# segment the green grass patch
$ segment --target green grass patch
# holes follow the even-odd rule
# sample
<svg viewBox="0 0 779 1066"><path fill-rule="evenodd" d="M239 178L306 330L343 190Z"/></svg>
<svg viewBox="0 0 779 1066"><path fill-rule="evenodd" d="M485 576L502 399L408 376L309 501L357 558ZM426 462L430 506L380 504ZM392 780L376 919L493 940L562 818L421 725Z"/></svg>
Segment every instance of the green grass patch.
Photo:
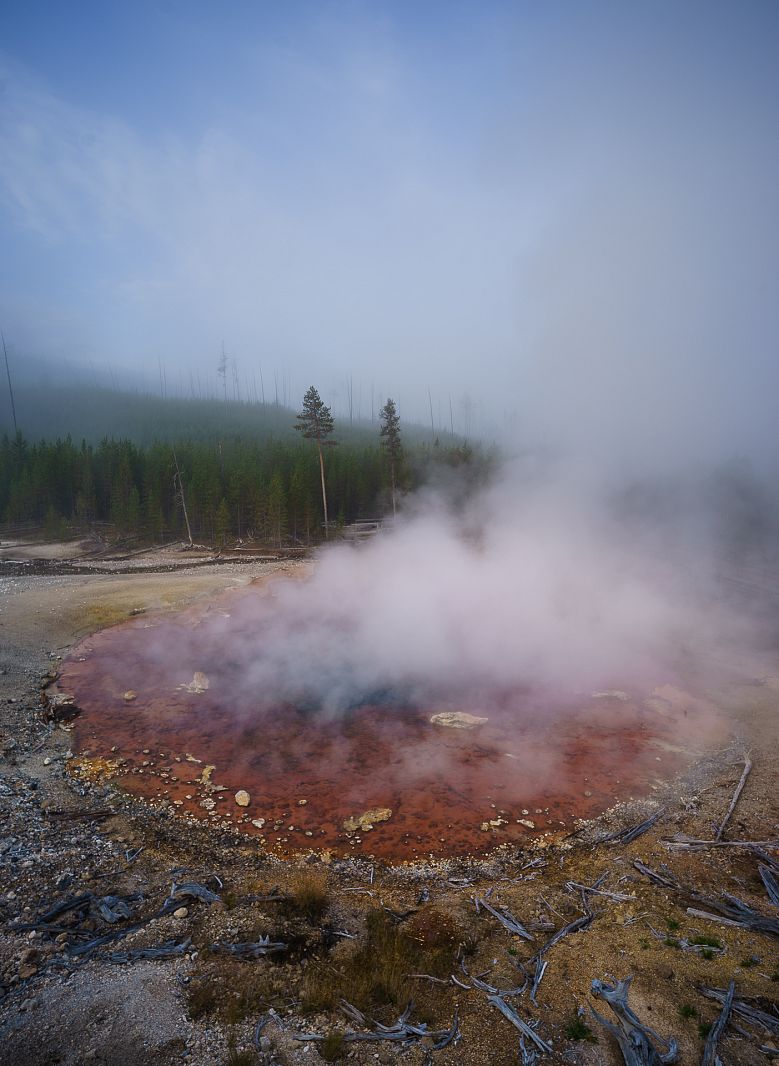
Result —
<svg viewBox="0 0 779 1066"><path fill-rule="evenodd" d="M678 1006L678 1012L680 1017L687 1020L695 1017L697 1013L694 1007L686 1003Z"/></svg>
<svg viewBox="0 0 779 1066"><path fill-rule="evenodd" d="M724 945L721 940L715 937L705 936L698 936L696 937L692 937L689 942L693 945L710 947L717 949L722 949Z"/></svg>
<svg viewBox="0 0 779 1066"><path fill-rule="evenodd" d="M596 1043L597 1039L594 1033L586 1023L583 1017L577 1013L567 1022L565 1030L565 1034L568 1039L574 1041L584 1041Z"/></svg>

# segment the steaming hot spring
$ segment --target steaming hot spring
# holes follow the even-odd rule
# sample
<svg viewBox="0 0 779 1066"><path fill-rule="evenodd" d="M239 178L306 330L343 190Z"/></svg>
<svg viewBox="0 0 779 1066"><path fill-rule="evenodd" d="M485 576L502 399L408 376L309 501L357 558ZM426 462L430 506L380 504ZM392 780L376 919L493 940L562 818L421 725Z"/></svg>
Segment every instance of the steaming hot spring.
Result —
<svg viewBox="0 0 779 1066"><path fill-rule="evenodd" d="M380 647L383 638L336 603L313 609L304 582L287 580L269 588L249 586L172 615L136 618L83 640L63 666L59 683L81 710L74 727L77 772L106 774L127 792L219 827L234 827L281 856L315 849L395 860L485 853L503 844L517 844L544 833L570 833L577 819L593 816L622 799L647 795L686 763L702 736L717 730L710 708L667 676L613 688L555 694L549 685L511 683L511 671L496 679L465 676L456 664L469 660L465 648L424 650L441 674L423 677L414 667L412 645L402 649L396 684L386 681L399 652ZM406 619L412 643L417 620ZM373 645L379 664L365 662Z"/></svg>

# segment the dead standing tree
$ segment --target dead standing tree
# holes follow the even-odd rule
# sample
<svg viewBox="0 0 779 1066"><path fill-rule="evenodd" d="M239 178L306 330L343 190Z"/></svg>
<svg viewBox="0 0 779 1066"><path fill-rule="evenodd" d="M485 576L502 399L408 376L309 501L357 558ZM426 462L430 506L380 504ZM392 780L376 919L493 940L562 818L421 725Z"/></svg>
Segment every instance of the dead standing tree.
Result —
<svg viewBox="0 0 779 1066"><path fill-rule="evenodd" d="M317 446L319 459L324 516L325 538L329 535L328 513L326 487L324 468L323 447L337 445L336 441L328 439L334 428L334 421L330 408L324 404L317 390L312 385L307 391L304 397L302 410L297 416L297 423L294 428L301 432L306 439L314 440Z"/></svg>

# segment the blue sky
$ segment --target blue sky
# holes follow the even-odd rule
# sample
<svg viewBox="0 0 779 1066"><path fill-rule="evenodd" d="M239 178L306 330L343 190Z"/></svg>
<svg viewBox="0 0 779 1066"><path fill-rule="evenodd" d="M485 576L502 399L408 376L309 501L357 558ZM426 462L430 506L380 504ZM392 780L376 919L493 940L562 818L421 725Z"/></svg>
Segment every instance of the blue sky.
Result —
<svg viewBox="0 0 779 1066"><path fill-rule="evenodd" d="M449 394L462 429L466 410L478 412L484 426L518 425L523 436L610 451L634 441L638 454L760 453L775 444L773 396L779 391L778 6L770 3L176 3L32 3L6 4L0 38L0 319L16 361L38 355L157 373L163 359L169 382L188 389L190 368L213 381L222 341L246 379L261 365L266 379L284 375L294 396L314 381L337 410L345 405L346 379L353 376L367 414L368 394L393 394L406 413L424 416L429 387L447 423Z"/></svg>

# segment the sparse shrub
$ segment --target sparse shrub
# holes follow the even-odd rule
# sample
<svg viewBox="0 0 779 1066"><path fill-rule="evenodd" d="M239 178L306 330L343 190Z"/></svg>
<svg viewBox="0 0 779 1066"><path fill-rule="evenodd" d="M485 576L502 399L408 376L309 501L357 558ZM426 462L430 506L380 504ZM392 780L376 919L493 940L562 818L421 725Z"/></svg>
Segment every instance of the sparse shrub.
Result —
<svg viewBox="0 0 779 1066"><path fill-rule="evenodd" d="M214 1011L217 1005L217 999L214 985L210 982L194 982L189 985L187 993L187 1007L190 1018L196 1020Z"/></svg>
<svg viewBox="0 0 779 1066"><path fill-rule="evenodd" d="M702 1040L706 1040L708 1036L711 1029L711 1023L699 1022L698 1029L699 1035Z"/></svg>
<svg viewBox="0 0 779 1066"><path fill-rule="evenodd" d="M596 1043L597 1039L594 1033L586 1023L581 1015L577 1013L568 1022L565 1029L565 1034L568 1039L574 1041L586 1041Z"/></svg>
<svg viewBox="0 0 779 1066"><path fill-rule="evenodd" d="M345 1050L344 1041L344 1034L337 1031L331 1031L318 1046L320 1056L327 1062L334 1062L342 1058Z"/></svg>
<svg viewBox="0 0 779 1066"><path fill-rule="evenodd" d="M706 960L712 960L715 956L715 952L710 948L703 948L701 952L701 957Z"/></svg>
<svg viewBox="0 0 779 1066"><path fill-rule="evenodd" d="M666 937L663 943L667 946L679 949L679 942L676 938L670 937Z"/></svg>
<svg viewBox="0 0 779 1066"><path fill-rule="evenodd" d="M680 924L678 920L671 918L667 919L667 925L670 931L678 931L680 927Z"/></svg>
<svg viewBox="0 0 779 1066"><path fill-rule="evenodd" d="M689 1004L685 1003L678 1007L678 1012L681 1018L688 1020L696 1016L696 1010Z"/></svg>
<svg viewBox="0 0 779 1066"><path fill-rule="evenodd" d="M284 904L284 909L288 915L302 917L312 923L317 923L321 918L329 906L329 892L326 874L318 871L307 870L298 872L291 880L288 897Z"/></svg>
<svg viewBox="0 0 779 1066"><path fill-rule="evenodd" d="M371 1010L381 1006L404 1006L420 990L413 987L407 976L411 972L423 972L436 976L444 976L450 972L462 933L453 919L434 908L428 908L429 914L421 910L406 930L383 910L375 909L367 912L365 938L344 948L344 956L337 967L328 962L312 963L307 970L303 993L303 1006L308 1012L332 1009L341 997L363 1010Z"/></svg>
<svg viewBox="0 0 779 1066"><path fill-rule="evenodd" d="M749 956L741 959L740 966L743 968L751 968L757 965L759 961L756 956Z"/></svg>
<svg viewBox="0 0 779 1066"><path fill-rule="evenodd" d="M238 1050L233 1036L228 1041L228 1056L226 1066L256 1066L257 1060L256 1056L253 1050L249 1049Z"/></svg>

